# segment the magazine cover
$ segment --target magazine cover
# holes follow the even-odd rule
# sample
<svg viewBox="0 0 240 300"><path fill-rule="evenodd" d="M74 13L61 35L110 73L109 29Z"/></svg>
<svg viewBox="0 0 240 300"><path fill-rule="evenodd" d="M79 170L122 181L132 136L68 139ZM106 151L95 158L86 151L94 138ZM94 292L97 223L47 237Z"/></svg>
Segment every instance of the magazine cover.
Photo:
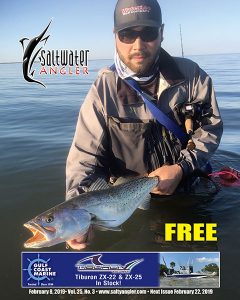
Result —
<svg viewBox="0 0 240 300"><path fill-rule="evenodd" d="M27 300L42 299L76 300L97 299L150 299L158 297L162 299L239 299L240 202L239 198L240 186L239 100L240 40L237 33L240 28L238 14L240 7L239 1L185 1L147 0L31 1L3 0L0 4L0 129L1 164L0 168L1 204L1 282L3 299Z"/></svg>

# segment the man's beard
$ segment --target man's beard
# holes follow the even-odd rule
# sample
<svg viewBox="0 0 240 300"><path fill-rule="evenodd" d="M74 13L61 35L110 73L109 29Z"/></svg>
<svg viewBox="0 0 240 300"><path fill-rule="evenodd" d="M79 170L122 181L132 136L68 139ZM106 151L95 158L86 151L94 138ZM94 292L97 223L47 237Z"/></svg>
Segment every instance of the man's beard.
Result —
<svg viewBox="0 0 240 300"><path fill-rule="evenodd" d="M128 60L126 60L123 56L119 50L118 53L118 54L122 62L132 71L137 75L139 76L143 76L146 75L151 68L159 52L160 46L157 52L156 50L156 52L155 56L151 56L150 52L145 50L135 52L132 54L128 55ZM144 59L141 63L137 64L135 64L130 61L136 56L140 56L144 58Z"/></svg>

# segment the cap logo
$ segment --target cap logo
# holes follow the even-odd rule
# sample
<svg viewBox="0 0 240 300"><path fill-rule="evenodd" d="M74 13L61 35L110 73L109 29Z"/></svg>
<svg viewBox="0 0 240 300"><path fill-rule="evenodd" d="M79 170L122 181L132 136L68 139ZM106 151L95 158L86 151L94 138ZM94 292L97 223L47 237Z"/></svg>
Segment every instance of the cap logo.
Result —
<svg viewBox="0 0 240 300"><path fill-rule="evenodd" d="M149 6L142 5L138 6L134 6L125 8L122 9L122 14L125 15L133 14L138 13L149 13L151 11L151 7Z"/></svg>

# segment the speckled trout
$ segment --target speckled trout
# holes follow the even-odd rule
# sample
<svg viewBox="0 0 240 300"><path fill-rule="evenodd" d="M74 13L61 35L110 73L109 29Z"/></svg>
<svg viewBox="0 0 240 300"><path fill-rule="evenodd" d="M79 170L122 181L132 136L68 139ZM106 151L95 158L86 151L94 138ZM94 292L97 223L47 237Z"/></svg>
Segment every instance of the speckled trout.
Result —
<svg viewBox="0 0 240 300"><path fill-rule="evenodd" d="M123 183L117 184L111 187L105 186L103 189L90 191L64 202L52 208L41 214L24 224L34 235L26 241L24 245L27 248L39 248L52 246L63 242L81 237L87 232L91 224L99 229L108 230L119 230L119 226L125 222L133 213L139 207L145 208L148 201L149 204L151 191L158 183L158 177L141 177Z"/></svg>

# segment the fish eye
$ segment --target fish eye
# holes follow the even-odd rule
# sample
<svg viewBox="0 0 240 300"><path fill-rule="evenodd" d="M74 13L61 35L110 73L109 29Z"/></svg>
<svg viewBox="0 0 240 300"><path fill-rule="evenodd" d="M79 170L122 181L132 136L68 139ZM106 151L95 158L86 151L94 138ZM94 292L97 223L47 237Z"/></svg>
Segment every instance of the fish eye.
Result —
<svg viewBox="0 0 240 300"><path fill-rule="evenodd" d="M55 218L51 215L47 216L45 221L48 223L51 223L54 219Z"/></svg>

